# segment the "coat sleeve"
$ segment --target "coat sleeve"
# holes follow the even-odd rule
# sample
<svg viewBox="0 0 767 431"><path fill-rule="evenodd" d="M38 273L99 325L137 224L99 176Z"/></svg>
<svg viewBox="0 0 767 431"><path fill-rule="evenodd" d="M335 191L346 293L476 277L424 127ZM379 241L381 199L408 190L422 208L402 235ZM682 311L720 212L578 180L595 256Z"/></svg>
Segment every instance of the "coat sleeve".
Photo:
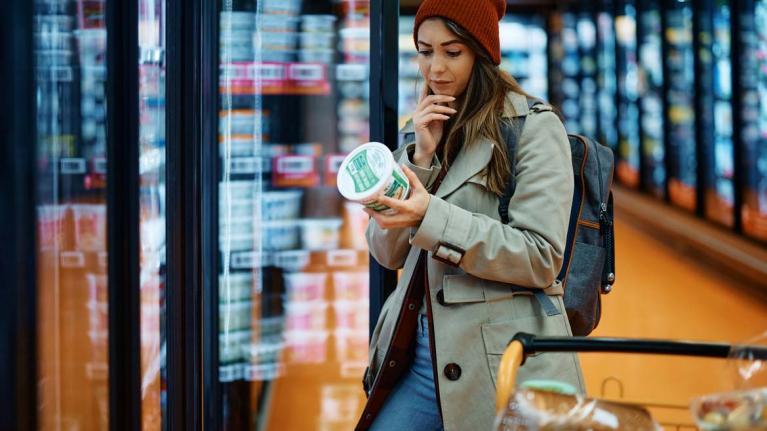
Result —
<svg viewBox="0 0 767 431"><path fill-rule="evenodd" d="M403 267L411 246L409 241L411 233L411 228L389 229L383 229L378 226L375 220L371 219L366 232L366 237L372 256L384 267L395 270ZM428 189L436 179L441 165L436 157L432 161L432 166L428 168L422 168L414 164L410 159L416 145L412 142L406 143L401 148L394 152L394 158L401 165L407 166L415 173L421 183Z"/></svg>
<svg viewBox="0 0 767 431"><path fill-rule="evenodd" d="M431 252L444 260L456 263L466 272L480 278L536 288L545 288L552 285L562 265L574 185L570 147L564 127L558 117L553 112L541 112L528 117L518 145L516 167L516 191L509 204L509 225L483 214L475 213L432 195L424 219L411 240L413 245Z"/></svg>

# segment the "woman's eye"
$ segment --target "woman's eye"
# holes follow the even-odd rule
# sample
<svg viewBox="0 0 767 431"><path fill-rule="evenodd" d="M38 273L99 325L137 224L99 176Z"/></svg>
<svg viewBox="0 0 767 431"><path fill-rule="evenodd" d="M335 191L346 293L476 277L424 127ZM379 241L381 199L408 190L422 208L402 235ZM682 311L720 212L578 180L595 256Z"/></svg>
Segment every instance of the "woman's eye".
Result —
<svg viewBox="0 0 767 431"><path fill-rule="evenodd" d="M461 51L447 51L448 56L451 57L458 57L461 53Z"/></svg>
<svg viewBox="0 0 767 431"><path fill-rule="evenodd" d="M427 51L424 50L420 51L419 50L418 54L424 56L429 56L431 53L431 51Z"/></svg>

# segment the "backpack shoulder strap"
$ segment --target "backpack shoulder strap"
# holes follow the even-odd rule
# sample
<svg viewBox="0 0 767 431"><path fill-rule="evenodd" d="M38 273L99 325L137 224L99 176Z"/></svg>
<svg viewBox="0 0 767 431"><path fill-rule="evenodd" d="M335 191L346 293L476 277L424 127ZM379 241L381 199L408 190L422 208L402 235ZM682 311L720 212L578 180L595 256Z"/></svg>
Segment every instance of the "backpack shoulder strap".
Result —
<svg viewBox="0 0 767 431"><path fill-rule="evenodd" d="M531 113L536 113L554 110L551 106L536 98L528 97L527 101L529 112L527 115L515 117L503 122L501 126L501 132L505 142L510 166L510 174L509 179L503 194L499 200L499 214L501 221L505 224L509 223L508 214L508 206L516 188L515 177L515 158L518 140L521 133L524 127L527 116Z"/></svg>

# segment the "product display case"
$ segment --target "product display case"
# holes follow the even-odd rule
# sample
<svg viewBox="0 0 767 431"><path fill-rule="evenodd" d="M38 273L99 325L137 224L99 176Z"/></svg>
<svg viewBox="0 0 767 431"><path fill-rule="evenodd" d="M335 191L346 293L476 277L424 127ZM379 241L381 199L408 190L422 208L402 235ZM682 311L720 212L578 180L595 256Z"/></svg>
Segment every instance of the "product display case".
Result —
<svg viewBox="0 0 767 431"><path fill-rule="evenodd" d="M699 153L703 207L704 214L709 219L730 228L735 228L735 188L734 184L735 164L735 151L733 137L732 81L731 64L732 53L731 46L731 17L730 2L725 0L703 2L695 17L697 26L696 37L697 44L696 59L698 70L696 76Z"/></svg>
<svg viewBox="0 0 767 431"><path fill-rule="evenodd" d="M666 53L665 57L666 101L665 119L666 123L667 145L666 161L668 180L668 192L671 203L692 212L696 211L697 205L696 189L698 181L695 124L695 71L693 43L693 10L691 1L679 1L668 4L664 12Z"/></svg>
<svg viewBox="0 0 767 431"><path fill-rule="evenodd" d="M635 1L631 0L618 1L615 19L616 47L617 53L616 57L618 113L617 127L618 131L618 144L616 158L616 178L625 185L634 188L640 187L640 144L638 91L637 13Z"/></svg>
<svg viewBox="0 0 767 431"><path fill-rule="evenodd" d="M750 237L767 242L767 89L765 85L767 79L767 2L752 0L738 3L738 9L733 11L739 24L739 32L735 36L739 46L739 54L734 62L738 65L738 92L736 113L738 120L735 130L738 136L740 151L737 168L740 172L741 180L739 185L742 196L740 211L743 232Z"/></svg>
<svg viewBox="0 0 767 431"><path fill-rule="evenodd" d="M369 294L368 254L365 233L368 218L360 205L344 201L336 189L336 175L346 153L369 140L370 3L361 1L321 2L274 0L254 4L221 2L219 17L219 105L217 177L218 213L217 318L218 376L221 392L222 429L351 429L365 397L358 384L367 362ZM301 405L302 415L290 414Z"/></svg>
<svg viewBox="0 0 767 431"><path fill-rule="evenodd" d="M663 90L664 86L662 32L662 2L654 0L640 0L639 5L638 31L639 37L638 43L639 67L638 81L640 98L641 160L642 183L645 190L662 200L666 194L666 185Z"/></svg>
<svg viewBox="0 0 767 431"><path fill-rule="evenodd" d="M579 106L578 110L579 114L580 133L594 137L598 136L598 101L597 34L596 22L594 18L594 8L592 2L584 2L576 16L576 28L579 56L579 93L578 100Z"/></svg>
<svg viewBox="0 0 767 431"><path fill-rule="evenodd" d="M598 67L597 84L597 92L599 123L599 133L598 138L600 142L616 151L618 143L618 136L616 128L617 114L616 104L617 90L616 59L616 40L614 26L614 13L612 0L604 0L599 5L596 18L597 26L597 63Z"/></svg>

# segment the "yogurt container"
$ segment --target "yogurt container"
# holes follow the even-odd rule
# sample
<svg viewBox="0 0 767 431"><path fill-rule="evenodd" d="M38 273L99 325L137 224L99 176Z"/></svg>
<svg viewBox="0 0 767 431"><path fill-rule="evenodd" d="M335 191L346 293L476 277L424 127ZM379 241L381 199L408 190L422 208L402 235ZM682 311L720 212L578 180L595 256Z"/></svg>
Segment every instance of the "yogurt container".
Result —
<svg viewBox="0 0 767 431"><path fill-rule="evenodd" d="M382 193L386 196L402 200L408 197L410 190L409 182L401 168L395 161L389 148L379 142L369 142L358 147L348 155L341 165L337 179L337 186L342 196L348 200L360 203L376 211L389 213L393 211L390 208L377 202L376 198Z"/></svg>

